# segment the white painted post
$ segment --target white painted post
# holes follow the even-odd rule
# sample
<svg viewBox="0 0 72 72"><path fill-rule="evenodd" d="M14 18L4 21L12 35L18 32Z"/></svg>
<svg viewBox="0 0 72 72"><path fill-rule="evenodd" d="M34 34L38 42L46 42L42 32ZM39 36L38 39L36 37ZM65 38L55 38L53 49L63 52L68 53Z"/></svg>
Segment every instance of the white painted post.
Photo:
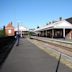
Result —
<svg viewBox="0 0 72 72"><path fill-rule="evenodd" d="M47 29L46 31L46 38L47 36Z"/></svg>
<svg viewBox="0 0 72 72"><path fill-rule="evenodd" d="M71 32L70 34L70 40L71 38Z"/></svg>
<svg viewBox="0 0 72 72"><path fill-rule="evenodd" d="M52 29L52 39L54 36L54 29Z"/></svg>
<svg viewBox="0 0 72 72"><path fill-rule="evenodd" d="M63 30L63 36L65 40L65 27Z"/></svg>
<svg viewBox="0 0 72 72"><path fill-rule="evenodd" d="M44 30L43 32L43 38L44 36Z"/></svg>
<svg viewBox="0 0 72 72"><path fill-rule="evenodd" d="M22 36L22 30L21 32L21 38Z"/></svg>

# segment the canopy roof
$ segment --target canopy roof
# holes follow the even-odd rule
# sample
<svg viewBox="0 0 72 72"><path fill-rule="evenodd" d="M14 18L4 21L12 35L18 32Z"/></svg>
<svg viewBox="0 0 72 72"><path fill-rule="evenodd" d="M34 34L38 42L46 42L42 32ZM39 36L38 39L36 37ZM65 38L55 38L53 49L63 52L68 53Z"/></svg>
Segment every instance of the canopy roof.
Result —
<svg viewBox="0 0 72 72"><path fill-rule="evenodd" d="M46 25L46 26L36 29L35 31L39 31L52 29L72 29L72 24L65 20L61 20L63 21L60 21Z"/></svg>
<svg viewBox="0 0 72 72"><path fill-rule="evenodd" d="M26 27L20 26L19 27L19 31L28 31L28 29ZM15 31L18 31L18 28L15 28Z"/></svg>
<svg viewBox="0 0 72 72"><path fill-rule="evenodd" d="M12 26L12 22L11 22L4 28L7 29L14 29L13 24Z"/></svg>

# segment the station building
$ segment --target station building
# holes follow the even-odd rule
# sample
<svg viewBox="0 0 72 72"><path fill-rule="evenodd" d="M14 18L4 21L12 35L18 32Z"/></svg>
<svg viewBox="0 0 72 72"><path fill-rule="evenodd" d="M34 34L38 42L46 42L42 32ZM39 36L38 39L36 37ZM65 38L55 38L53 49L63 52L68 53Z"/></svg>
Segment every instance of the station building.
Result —
<svg viewBox="0 0 72 72"><path fill-rule="evenodd" d="M68 39L72 39L72 17L67 19L62 19L58 21L51 23L43 27L41 27L33 31L37 34L37 36L45 37L54 38L61 38Z"/></svg>
<svg viewBox="0 0 72 72"><path fill-rule="evenodd" d="M12 22L10 22L5 28L5 35L8 36L14 36L15 34L14 28L12 24Z"/></svg>
<svg viewBox="0 0 72 72"><path fill-rule="evenodd" d="M28 36L28 32L29 32L27 28L22 26L19 26L19 31L18 28L15 28L15 34L18 34L18 30L19 32L20 37L27 37Z"/></svg>

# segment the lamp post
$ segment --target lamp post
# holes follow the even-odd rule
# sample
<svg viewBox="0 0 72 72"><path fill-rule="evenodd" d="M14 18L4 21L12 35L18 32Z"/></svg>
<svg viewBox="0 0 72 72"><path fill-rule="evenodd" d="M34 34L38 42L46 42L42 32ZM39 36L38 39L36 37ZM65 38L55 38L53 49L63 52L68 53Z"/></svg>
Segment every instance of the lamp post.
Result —
<svg viewBox="0 0 72 72"><path fill-rule="evenodd" d="M15 46L19 46L19 36L20 38L19 33L19 22L18 24L18 29L17 40L17 45Z"/></svg>

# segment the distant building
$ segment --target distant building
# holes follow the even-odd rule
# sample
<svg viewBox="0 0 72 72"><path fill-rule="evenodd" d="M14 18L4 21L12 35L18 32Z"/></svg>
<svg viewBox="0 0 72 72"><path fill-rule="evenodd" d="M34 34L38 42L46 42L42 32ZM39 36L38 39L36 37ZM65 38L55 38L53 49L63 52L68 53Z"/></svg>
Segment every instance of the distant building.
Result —
<svg viewBox="0 0 72 72"><path fill-rule="evenodd" d="M15 32L14 31L14 27L12 26L12 22L10 22L5 28L5 32L6 36L14 36Z"/></svg>
<svg viewBox="0 0 72 72"><path fill-rule="evenodd" d="M61 19L58 21L47 25L43 27L41 27L33 31L37 34L37 36L47 37L52 38L61 38L68 39L72 39L72 18L67 18L69 19Z"/></svg>
<svg viewBox="0 0 72 72"><path fill-rule="evenodd" d="M20 37L24 37L28 36L28 31L29 33L28 29L22 26L19 26L19 31ZM18 28L15 28L15 34L18 34Z"/></svg>

